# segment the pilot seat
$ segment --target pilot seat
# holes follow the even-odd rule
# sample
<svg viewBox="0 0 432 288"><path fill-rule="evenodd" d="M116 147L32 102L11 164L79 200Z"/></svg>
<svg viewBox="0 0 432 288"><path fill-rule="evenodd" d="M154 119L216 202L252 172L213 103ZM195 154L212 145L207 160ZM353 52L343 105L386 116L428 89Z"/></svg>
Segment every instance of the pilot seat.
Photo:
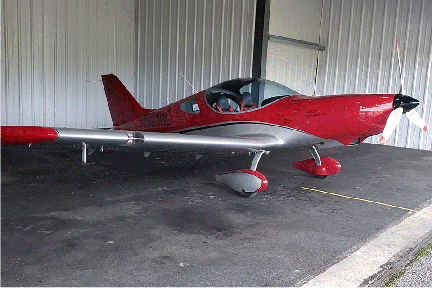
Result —
<svg viewBox="0 0 432 288"><path fill-rule="evenodd" d="M222 96L217 99L215 109L221 112L234 112L234 109L229 105L228 100L226 97L227 96Z"/></svg>
<svg viewBox="0 0 432 288"><path fill-rule="evenodd" d="M246 111L250 110L255 109L257 108L257 104L253 102L253 99L251 93L247 92L244 92L242 95L242 100L241 104L240 111Z"/></svg>

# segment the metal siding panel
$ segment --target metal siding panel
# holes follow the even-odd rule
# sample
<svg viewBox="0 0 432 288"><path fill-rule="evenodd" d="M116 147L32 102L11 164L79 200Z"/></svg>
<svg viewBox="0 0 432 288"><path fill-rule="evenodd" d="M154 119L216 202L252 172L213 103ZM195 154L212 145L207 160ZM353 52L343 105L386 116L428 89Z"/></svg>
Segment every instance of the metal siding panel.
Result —
<svg viewBox="0 0 432 288"><path fill-rule="evenodd" d="M55 118L55 127L63 127L67 125L65 116L66 114L66 97L63 95L66 95L66 84L67 80L66 73L66 66L67 60L65 56L66 48L67 44L65 35L66 33L66 0L60 1L55 1L56 5L56 18L55 22L56 27L55 40L56 45L55 58L55 75L54 73L55 81L55 111L56 109Z"/></svg>
<svg viewBox="0 0 432 288"><path fill-rule="evenodd" d="M88 50L86 44L88 40L87 35L87 21L80 21L78 15L84 15L87 19L87 0L78 0L76 8L77 10L77 69L77 83L80 83L77 86L77 97L76 108L74 112L77 116L77 122L76 127L86 127L87 121L87 111L86 100L87 96L86 89L86 81L88 78L87 70L88 64Z"/></svg>
<svg viewBox="0 0 432 288"><path fill-rule="evenodd" d="M34 72L33 67L32 54L33 44L32 46L31 21L32 17L31 10L31 1L18 1L18 28L17 32L19 38L18 47L13 47L19 51L17 55L18 59L18 75L15 76L18 78L20 89L15 97L19 97L20 101L19 114L22 118L20 124L29 123L29 125L34 125L33 99L32 94L34 85L32 76Z"/></svg>
<svg viewBox="0 0 432 288"><path fill-rule="evenodd" d="M204 49L205 37L204 32L205 27L204 23L205 3L204 1L199 1L195 0L195 4L196 18L195 22L194 45L195 49L194 54L194 64L193 75L191 84L192 84L195 90L199 90L203 87L202 82L202 77L204 73L203 60Z"/></svg>
<svg viewBox="0 0 432 288"><path fill-rule="evenodd" d="M46 37L43 43L43 48L44 70L43 75L45 75L44 84L45 100L46 98L45 107L45 112L44 125L47 125L47 123L55 123L55 63L55 36ZM51 35L55 35L55 22L56 17L55 12L55 1L44 1L43 6L44 15L43 30L43 34Z"/></svg>
<svg viewBox="0 0 432 288"><path fill-rule="evenodd" d="M99 74L114 72L131 92L136 91L138 101L148 108L156 108L192 94L194 89L181 77L180 72L198 91L230 78L251 76L253 34L255 14L255 0L239 1L228 0L218 1L188 0L140 1L99 1L83 0L33 1L25 0L21 1L3 0L4 29L2 33L4 44L2 63L2 125L39 125L77 127L102 127L111 126L111 121Z"/></svg>
<svg viewBox="0 0 432 288"><path fill-rule="evenodd" d="M32 61L32 67L33 71L32 76L32 89L33 113L33 125L43 126L45 123L44 119L45 117L45 84L43 48L44 44L43 26L44 18L43 4L42 0L35 0L31 2L31 19L30 17L32 51L31 55Z"/></svg>
<svg viewBox="0 0 432 288"><path fill-rule="evenodd" d="M0 53L0 59L5 59L5 33L3 33L5 24L6 23L5 18L5 16L3 12L5 10L4 1L0 1L0 48L1 46ZM0 95L4 95L3 94L5 90L5 77L6 75L4 67L3 69L4 64L3 61L0 61ZM1 107L0 114L0 119L1 123L6 123L7 121L5 109L6 105L6 99L5 97L1 97L1 101L0 103Z"/></svg>
<svg viewBox="0 0 432 288"><path fill-rule="evenodd" d="M169 103L175 102L177 93L176 89L178 80L178 68L177 59L178 57L177 52L178 44L177 40L179 27L177 13L179 5L177 1L171 0L169 5L170 9L168 18L169 20L169 35L168 39L169 43L168 52L169 50L168 66L167 92L166 102Z"/></svg>
<svg viewBox="0 0 432 288"><path fill-rule="evenodd" d="M161 12L161 31L169 31L166 33L161 33L161 49L160 62L159 66L161 67L159 77L159 81L158 85L160 90L160 94L158 106L166 106L168 103L168 94L167 83L165 83L166 75L169 75L170 45L170 33L171 29L170 24L170 1L167 1L167 5L163 5Z"/></svg>
<svg viewBox="0 0 432 288"><path fill-rule="evenodd" d="M390 2L382 0L324 0L323 21L321 33L323 44L328 48L319 57L320 65L325 64L325 69L318 77L317 88L318 94L369 93L393 93L398 92L400 84L397 60L395 49L395 39L399 40L402 64L404 71L404 85L406 93L420 100L421 104L417 109L430 128L432 124L431 109L431 97L432 35L432 2L427 0L417 1L417 0ZM388 142L388 145L421 149L432 150L431 137L423 133L403 116L400 124ZM367 141L376 144L380 136L375 136Z"/></svg>
<svg viewBox="0 0 432 288"><path fill-rule="evenodd" d="M5 41L2 62L2 117L2 125L35 125L81 127L106 127L112 124L99 75L114 72L132 92L135 85L134 68L136 64L135 49L135 0L121 1L62 0L52 1L43 0L27 1L19 1L7 0L2 2L4 10L2 37Z"/></svg>
<svg viewBox="0 0 432 288"><path fill-rule="evenodd" d="M227 79L251 76L253 36L253 28L255 16L255 1L213 0L209 1L199 0L151 0L138 2L138 29L140 34L139 51L137 51L138 67L137 80L138 100L147 108L157 108L195 93L194 89L199 91Z"/></svg>
<svg viewBox="0 0 432 288"><path fill-rule="evenodd" d="M222 59L221 55L222 51L222 41L223 31L222 29L223 25L222 21L222 16L224 9L224 1L214 1L214 8L213 13L214 23L212 55L213 63L211 64L212 68L211 79L212 82L221 82L221 72L220 74L222 63ZM214 45L217 43L218 46Z"/></svg>
<svg viewBox="0 0 432 288"><path fill-rule="evenodd" d="M223 1L223 6L222 11L224 11L222 18L222 24L221 22L222 30L222 38L221 42L222 46L220 52L221 56L220 71L220 78L222 82L222 79L230 79L230 65L229 61L230 53L230 46L231 40L230 36L231 26L231 22L230 11L232 11L232 1Z"/></svg>
<svg viewBox="0 0 432 288"><path fill-rule="evenodd" d="M186 82L184 85L184 95L188 95L195 94L191 86L194 82L193 75L194 77L194 64L195 66L194 59L195 51L197 43L194 43L196 14L195 9L194 0L187 0L186 3L186 30L185 45L186 43L185 52L185 61L184 72L182 73L186 79L189 83Z"/></svg>
<svg viewBox="0 0 432 288"><path fill-rule="evenodd" d="M423 56L420 75L422 76L423 84L419 89L420 94L424 95L422 109L420 115L425 119L426 123L430 123L429 128L430 130L432 123L432 54L432 21L426 21L424 28L425 33L423 46L423 50L420 52ZM432 150L432 138L429 131L428 136L421 132L420 137L419 146L423 149L427 149ZM424 14L424 19L432 19L432 5L429 5L423 8Z"/></svg>
<svg viewBox="0 0 432 288"><path fill-rule="evenodd" d="M90 28L96 30L95 40L96 52L93 56L96 71L108 71L116 73L112 66L110 54L110 49L108 39L108 29L112 29L110 23L111 19L108 18L108 12L107 1L99 0L94 2L97 3L94 17L96 18L95 26ZM98 116L96 121L98 126L101 127L112 126L112 122L106 121L104 117L99 116L105 111L107 106L106 100L99 92L96 103L97 108L96 112ZM100 79L100 76L92 75L96 78L91 79L94 81ZM120 75L116 75L121 79L124 79Z"/></svg>
<svg viewBox="0 0 432 288"><path fill-rule="evenodd" d="M178 53L177 63L178 75L176 76L178 80L177 84L178 90L177 88L176 100L183 98L186 94L184 89L187 89L185 79L182 77L186 77L185 73L186 67L186 54L187 46L186 48L187 38L187 24L188 20L187 7L187 1L178 1L179 5L178 23L179 25L177 33L178 33L177 53ZM148 84L151 85L151 83Z"/></svg>
<svg viewBox="0 0 432 288"><path fill-rule="evenodd" d="M18 56L20 51L17 48L19 47L20 37L18 31L19 24L19 19L18 15L19 11L19 3L14 1L3 1L5 9L3 10L5 22L4 29L4 36L5 58L1 59L8 59L2 63L2 70L4 70L5 77L4 87L2 90L2 102L6 102L4 106L2 104L2 124L4 123L8 125L18 125L22 124L22 116L20 113L21 102L20 95L20 90L21 88L19 78L18 76L21 70L20 67L20 59ZM6 31L10 31L10 33L6 33Z"/></svg>

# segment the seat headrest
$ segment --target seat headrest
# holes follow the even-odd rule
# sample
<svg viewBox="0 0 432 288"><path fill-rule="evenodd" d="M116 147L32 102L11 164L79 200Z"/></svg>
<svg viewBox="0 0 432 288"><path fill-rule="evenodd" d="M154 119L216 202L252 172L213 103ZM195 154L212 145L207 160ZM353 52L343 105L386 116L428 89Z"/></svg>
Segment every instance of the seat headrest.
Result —
<svg viewBox="0 0 432 288"><path fill-rule="evenodd" d="M253 107L254 104L253 101L251 93L247 92L243 92L245 93L242 93L242 102L244 103L244 107Z"/></svg>
<svg viewBox="0 0 432 288"><path fill-rule="evenodd" d="M224 96L222 96L218 98L216 104L217 102L217 106L219 107L224 111L230 111L230 106L228 102L228 99Z"/></svg>

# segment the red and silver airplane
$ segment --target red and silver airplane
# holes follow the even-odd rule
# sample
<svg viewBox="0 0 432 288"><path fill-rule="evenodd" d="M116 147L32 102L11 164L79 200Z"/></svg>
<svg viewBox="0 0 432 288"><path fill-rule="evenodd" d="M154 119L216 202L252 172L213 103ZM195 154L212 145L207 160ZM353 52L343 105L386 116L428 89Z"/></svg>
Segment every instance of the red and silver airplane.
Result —
<svg viewBox="0 0 432 288"><path fill-rule="evenodd" d="M101 76L104 86L113 123L113 127L109 130L57 128L30 126L1 126L1 143L12 145L48 144L69 145L79 145L82 149L82 161L86 162L88 149L121 148L136 148L147 153L155 151L165 151L169 152L190 151L198 154L233 152L255 153L250 168L216 175L217 181L227 184L242 196L247 197L265 189L269 185L266 177L256 170L261 156L271 150L305 146L309 148L313 158L293 163L293 167L323 178L339 172L342 167L337 160L327 157L320 157L317 149L360 144L368 137L382 133L381 144L388 140L404 113L417 126L427 132L426 123L413 108L419 105L419 101L406 95L393 94L342 95L314 97L305 96L275 82L257 78L243 78L226 81L174 103L159 109L144 109L140 105L116 76L112 74Z"/></svg>

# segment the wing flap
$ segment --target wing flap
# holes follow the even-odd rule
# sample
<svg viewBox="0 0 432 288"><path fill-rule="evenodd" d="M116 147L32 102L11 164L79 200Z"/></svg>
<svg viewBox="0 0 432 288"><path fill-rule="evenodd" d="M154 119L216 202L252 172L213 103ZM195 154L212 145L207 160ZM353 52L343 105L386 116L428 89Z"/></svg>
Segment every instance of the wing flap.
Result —
<svg viewBox="0 0 432 288"><path fill-rule="evenodd" d="M173 133L158 133L146 132L148 133L143 133L144 139L143 145L147 148L153 148L157 149L163 148L171 150L184 151L196 151L215 150L222 151L226 150L231 151L246 151L259 150L273 148L282 143L281 140L271 136L266 135L245 137L223 137L213 136L193 135Z"/></svg>

